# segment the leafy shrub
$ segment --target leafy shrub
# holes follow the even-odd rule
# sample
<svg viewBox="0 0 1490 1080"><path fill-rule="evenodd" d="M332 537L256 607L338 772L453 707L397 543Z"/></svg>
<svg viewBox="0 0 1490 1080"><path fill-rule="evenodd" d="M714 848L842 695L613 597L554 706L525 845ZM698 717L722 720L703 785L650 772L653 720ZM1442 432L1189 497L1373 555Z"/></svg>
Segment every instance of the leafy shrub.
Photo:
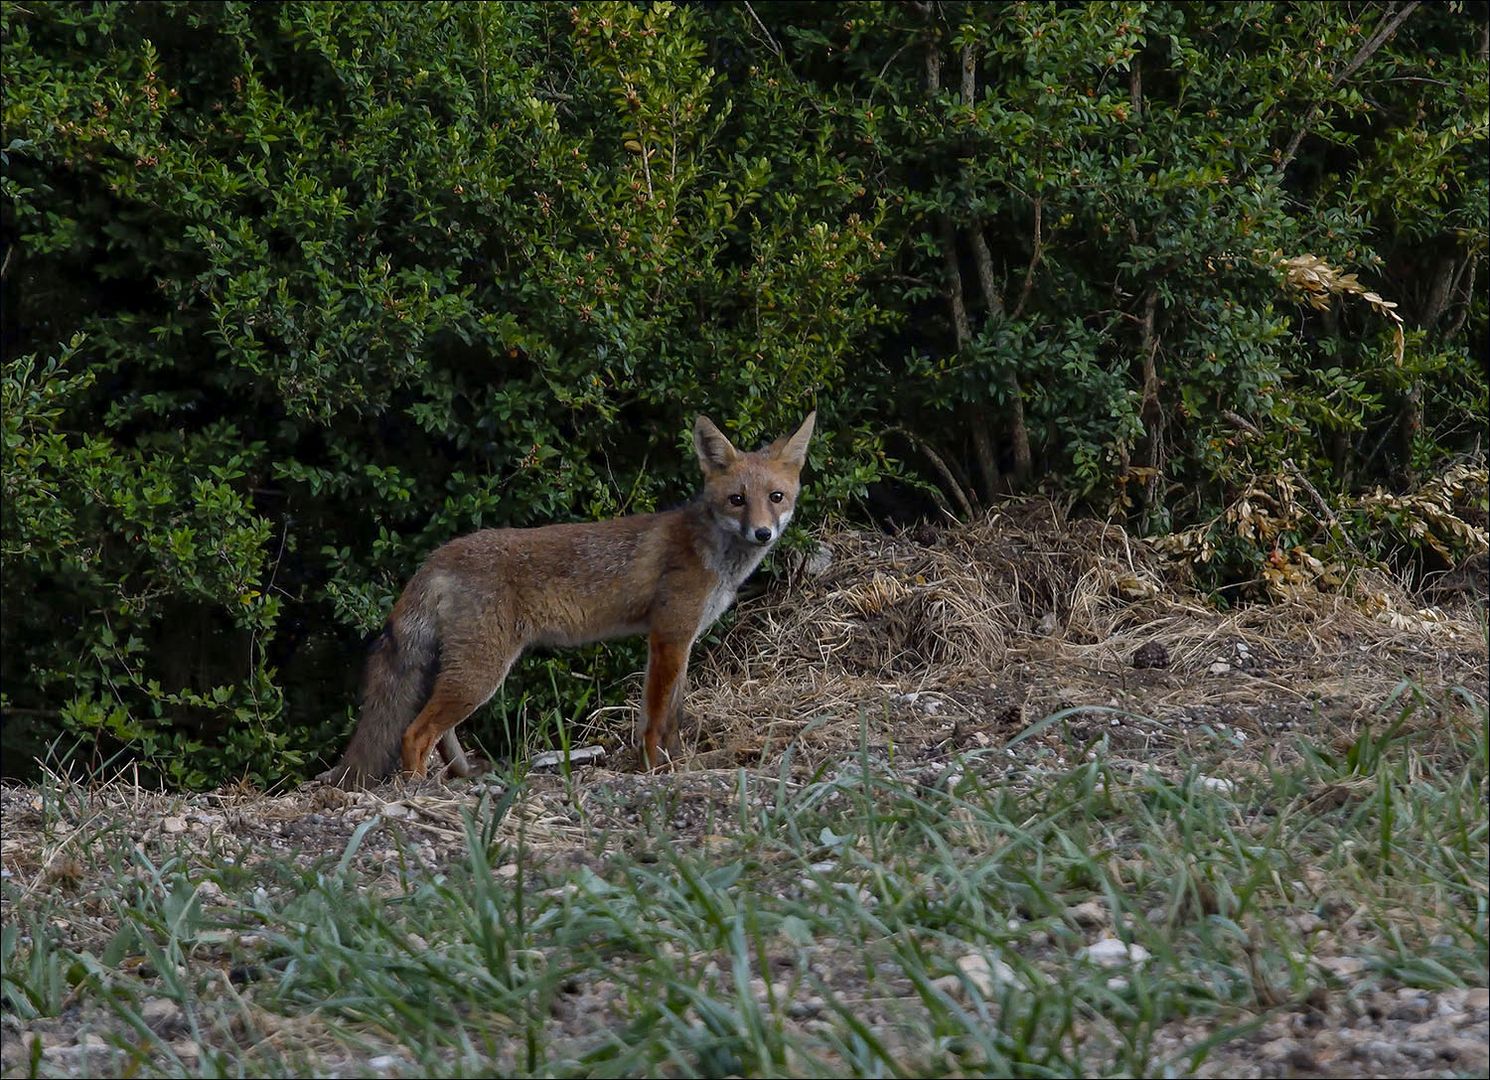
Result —
<svg viewBox="0 0 1490 1080"><path fill-rule="evenodd" d="M820 147L771 164L741 148L728 132L730 97L703 65L697 13L673 6L170 4L44 4L5 8L6 229L19 254L6 279L6 690L11 711L107 747L127 741L180 782L200 785L244 773L267 781L337 747L354 693L359 636L377 627L411 569L439 542L473 528L648 510L686 494L696 479L685 437L694 411L710 411L745 443L796 424L817 399L845 449L817 448L813 496L832 505L873 476L876 452L843 374L858 344L883 315L858 285L879 257L874 203L814 178L837 167ZM632 668L630 652L608 668L601 650L589 665L612 678Z"/></svg>
<svg viewBox="0 0 1490 1080"><path fill-rule="evenodd" d="M1104 511L1111 501L1154 531L1206 517L1237 492L1224 461L1234 413L1266 432L1274 468L1291 457L1334 492L1423 469L1469 446L1486 410L1486 298L1473 288L1486 253L1490 160L1487 150L1487 17L1484 9L1407 4L1365 12L1319 4L1045 4L774 5L760 12L788 70L813 83L845 116L839 144L886 197L894 268L881 287L894 290L916 333L878 369L901 424L917 433L946 490L967 506L1050 474ZM1314 309L1300 302L1286 259L1311 255L1400 305L1411 342L1404 359L1393 319L1347 295Z"/></svg>

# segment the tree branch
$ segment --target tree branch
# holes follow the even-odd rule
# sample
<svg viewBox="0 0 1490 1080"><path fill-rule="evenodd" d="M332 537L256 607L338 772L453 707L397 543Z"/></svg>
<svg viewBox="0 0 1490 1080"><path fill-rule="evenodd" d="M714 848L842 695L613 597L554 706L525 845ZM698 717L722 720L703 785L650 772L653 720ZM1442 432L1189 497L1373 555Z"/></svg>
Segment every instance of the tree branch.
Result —
<svg viewBox="0 0 1490 1080"><path fill-rule="evenodd" d="M944 458L927 442L903 427L896 426L889 429L893 433L897 433L923 454L937 471L964 516L964 520L970 521L976 516L972 504L962 486L956 479Z"/></svg>
<svg viewBox="0 0 1490 1080"><path fill-rule="evenodd" d="M1140 346L1143 377L1142 402L1140 412L1146 435L1145 465L1151 470L1145 482L1144 497L1145 514L1151 517L1156 510L1162 489L1161 481L1164 464L1164 414L1159 396L1159 381L1156 364L1158 341L1156 333L1157 289L1151 286L1146 293L1142 318Z"/></svg>
<svg viewBox="0 0 1490 1080"><path fill-rule="evenodd" d="M1042 196L1036 195L1033 202L1033 243L1030 261L1026 271L1023 287L1011 317L1017 320L1021 316L1032 291L1034 276L1042 254L1043 239L1042 241Z"/></svg>
<svg viewBox="0 0 1490 1080"><path fill-rule="evenodd" d="M1032 471L1032 455L1024 404L1022 386L1017 372L1010 368L1006 376L1006 387L1009 398L1009 435L1013 456L1013 474L1017 482L1025 480ZM969 232L979 279L989 317L997 317L1003 313L1003 303L994 273L991 254L981 228L975 224Z"/></svg>
<svg viewBox="0 0 1490 1080"><path fill-rule="evenodd" d="M971 329L963 292L963 286L957 254L954 228L947 215L940 215L939 228L945 271L945 290L951 313L958 350L966 349L971 340Z"/></svg>
<svg viewBox="0 0 1490 1080"><path fill-rule="evenodd" d="M1396 31L1406 19L1420 4L1422 0L1409 0L1389 16L1340 72L1332 80L1330 90L1335 90L1355 73ZM1321 102L1316 101L1310 107L1299 127L1294 134L1278 165L1278 169L1281 173L1291 162L1321 107Z"/></svg>
<svg viewBox="0 0 1490 1080"><path fill-rule="evenodd" d="M1467 286L1462 291L1464 299L1457 314L1442 335L1442 340L1449 340L1458 334L1467 320L1472 301L1478 265L1481 258L1477 255L1467 260ZM1460 292L1459 284L1456 281L1455 290L1456 295ZM1461 282L1466 275L1461 273Z"/></svg>
<svg viewBox="0 0 1490 1080"><path fill-rule="evenodd" d="M743 5L756 25L764 36L771 49L775 52L778 58L784 58L783 51L755 11L749 0L745 0Z"/></svg>
<svg viewBox="0 0 1490 1080"><path fill-rule="evenodd" d="M977 58L973 45L969 43L964 45L961 52L961 98L964 106L971 108L975 105Z"/></svg>
<svg viewBox="0 0 1490 1080"><path fill-rule="evenodd" d="M975 226L969 232L969 238L986 307L990 315L998 316L1004 313L1003 299L999 292L990 249L980 227Z"/></svg>
<svg viewBox="0 0 1490 1080"><path fill-rule="evenodd" d="M1456 276L1461 267L1456 265L1457 261L1452 254L1441 256L1434 269L1429 288L1419 319L1419 326L1430 335L1449 305Z"/></svg>

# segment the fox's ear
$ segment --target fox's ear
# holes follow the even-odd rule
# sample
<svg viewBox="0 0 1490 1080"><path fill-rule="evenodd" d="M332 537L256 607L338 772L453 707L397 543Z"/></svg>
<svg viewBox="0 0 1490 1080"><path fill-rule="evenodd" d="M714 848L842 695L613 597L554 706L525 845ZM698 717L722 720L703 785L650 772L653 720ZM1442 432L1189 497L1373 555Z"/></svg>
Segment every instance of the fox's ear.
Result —
<svg viewBox="0 0 1490 1080"><path fill-rule="evenodd" d="M693 433L695 450L701 467L706 475L725 470L733 464L739 456L738 452L722 432L706 417L701 415L696 420Z"/></svg>
<svg viewBox="0 0 1490 1080"><path fill-rule="evenodd" d="M772 457L794 466L799 469L805 464L807 447L814 429L816 413L814 409L807 417L797 431L790 436L779 439L767 449Z"/></svg>

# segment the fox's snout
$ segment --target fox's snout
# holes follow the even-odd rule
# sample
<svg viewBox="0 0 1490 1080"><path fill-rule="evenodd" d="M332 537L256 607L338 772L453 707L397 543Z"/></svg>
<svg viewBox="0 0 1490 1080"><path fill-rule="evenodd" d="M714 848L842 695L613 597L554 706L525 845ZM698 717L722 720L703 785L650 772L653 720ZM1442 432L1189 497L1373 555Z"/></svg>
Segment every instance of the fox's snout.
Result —
<svg viewBox="0 0 1490 1080"><path fill-rule="evenodd" d="M775 529L768 527L757 527L749 534L756 544L763 545L767 544L775 539Z"/></svg>

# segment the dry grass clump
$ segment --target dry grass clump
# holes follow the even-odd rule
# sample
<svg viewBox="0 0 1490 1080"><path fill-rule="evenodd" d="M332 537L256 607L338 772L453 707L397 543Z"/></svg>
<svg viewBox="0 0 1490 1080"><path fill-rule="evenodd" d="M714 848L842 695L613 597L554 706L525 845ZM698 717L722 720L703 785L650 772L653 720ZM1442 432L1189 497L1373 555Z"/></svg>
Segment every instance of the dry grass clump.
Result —
<svg viewBox="0 0 1490 1080"><path fill-rule="evenodd" d="M892 535L845 528L827 528L816 552L793 559L790 586L747 604L716 646L700 655L690 702L700 715L700 764L750 763L813 726L805 745L843 742L843 724L866 724L903 739L911 716L941 726L977 720L993 744L1049 709L1087 703L1141 708L1151 717L1199 704L1299 703L1328 697L1348 684L1353 700L1380 703L1406 674L1430 686L1483 686L1487 669L1483 617L1473 603L1452 609L1419 608L1400 585L1381 572L1355 572L1345 589L1295 589L1273 603L1219 610L1183 583L1170 555L1110 523L1069 519L1049 500L1031 499L1006 505L979 523ZM1133 655L1145 645L1168 659L1161 672L1134 671ZM1129 689L1145 689L1136 706Z"/></svg>
<svg viewBox="0 0 1490 1080"><path fill-rule="evenodd" d="M1132 603L1159 596L1164 586L1160 559L1117 527L1090 520L1065 521L1053 502L1038 500L1008 506L975 525L896 536L843 528L831 529L821 536L830 561L818 575L798 574L792 588L737 622L716 654L783 672L789 664L811 663L852 676L919 679L998 674L1007 663L1010 647L1022 647L1021 639L1054 638L1078 644L1108 640L1132 614Z"/></svg>

